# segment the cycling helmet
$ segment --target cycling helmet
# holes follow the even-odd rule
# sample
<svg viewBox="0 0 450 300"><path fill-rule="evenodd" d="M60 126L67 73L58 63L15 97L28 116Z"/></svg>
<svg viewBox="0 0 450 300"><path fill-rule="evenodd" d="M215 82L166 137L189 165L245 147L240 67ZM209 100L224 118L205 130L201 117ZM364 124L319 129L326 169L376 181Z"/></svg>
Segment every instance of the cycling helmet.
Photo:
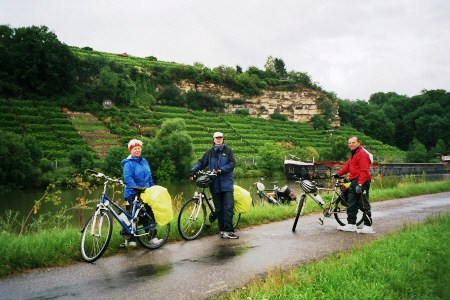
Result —
<svg viewBox="0 0 450 300"><path fill-rule="evenodd" d="M308 180L303 180L301 183L301 185L304 191L308 193L311 193L317 191L317 188L314 183Z"/></svg>
<svg viewBox="0 0 450 300"><path fill-rule="evenodd" d="M210 186L213 180L212 176L204 175L200 175L202 176L197 177L196 182L195 182L198 187L202 188L206 188Z"/></svg>
<svg viewBox="0 0 450 300"><path fill-rule="evenodd" d="M265 188L264 184L260 182L257 182L256 185L257 190L261 192L264 192Z"/></svg>

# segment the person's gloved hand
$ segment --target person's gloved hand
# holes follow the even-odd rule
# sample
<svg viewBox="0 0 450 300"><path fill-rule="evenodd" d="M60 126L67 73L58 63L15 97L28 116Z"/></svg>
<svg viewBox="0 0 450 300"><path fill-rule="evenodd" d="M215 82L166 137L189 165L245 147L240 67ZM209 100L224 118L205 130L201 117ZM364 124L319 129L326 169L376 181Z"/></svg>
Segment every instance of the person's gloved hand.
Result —
<svg viewBox="0 0 450 300"><path fill-rule="evenodd" d="M362 193L362 186L361 185L357 185L355 190L357 194L358 192L358 194Z"/></svg>
<svg viewBox="0 0 450 300"><path fill-rule="evenodd" d="M194 178L194 172L189 172L188 177L190 181L191 179L191 182Z"/></svg>

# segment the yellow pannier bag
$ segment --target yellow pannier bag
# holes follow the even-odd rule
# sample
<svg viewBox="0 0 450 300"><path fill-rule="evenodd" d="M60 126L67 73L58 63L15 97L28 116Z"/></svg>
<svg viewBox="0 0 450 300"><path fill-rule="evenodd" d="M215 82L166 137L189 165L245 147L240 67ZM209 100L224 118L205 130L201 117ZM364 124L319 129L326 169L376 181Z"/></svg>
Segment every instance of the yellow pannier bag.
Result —
<svg viewBox="0 0 450 300"><path fill-rule="evenodd" d="M149 188L148 188L141 194L141 198L143 202L149 205L154 213L155 219L158 225L165 225L171 222L173 218L172 199L166 188L161 186L155 185Z"/></svg>
<svg viewBox="0 0 450 300"><path fill-rule="evenodd" d="M234 193L233 191L234 199L234 211L237 213L247 213L250 209L252 203L252 199L249 191L248 191L240 186L234 185Z"/></svg>

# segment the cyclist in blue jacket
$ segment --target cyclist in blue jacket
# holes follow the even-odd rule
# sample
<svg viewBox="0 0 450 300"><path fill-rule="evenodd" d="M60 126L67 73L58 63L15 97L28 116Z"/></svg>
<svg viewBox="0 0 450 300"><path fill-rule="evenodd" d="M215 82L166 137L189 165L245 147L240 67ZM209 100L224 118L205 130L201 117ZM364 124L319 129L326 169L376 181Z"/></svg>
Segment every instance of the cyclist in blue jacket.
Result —
<svg viewBox="0 0 450 300"><path fill-rule="evenodd" d="M131 205L134 199L136 192L131 188L136 186L143 187L150 187L154 185L152 177L152 173L148 162L145 158L141 157L142 147L143 144L141 140L133 139L128 143L128 147L130 154L127 158L122 160L121 163L123 170L124 181L126 185L124 189L124 196L126 203L126 209L130 211ZM133 240L127 240L126 238L125 246L136 246L136 242Z"/></svg>
<svg viewBox="0 0 450 300"><path fill-rule="evenodd" d="M217 218L222 239L237 239L240 237L235 234L232 222L234 211L234 198L233 194L234 186L234 179L233 172L235 164L235 159L231 148L224 144L223 133L219 132L215 132L213 136L213 144L212 148L208 149L203 156L192 168L189 175L189 177L192 181L194 173L207 167L209 171L216 174L210 188L215 208L215 211Z"/></svg>

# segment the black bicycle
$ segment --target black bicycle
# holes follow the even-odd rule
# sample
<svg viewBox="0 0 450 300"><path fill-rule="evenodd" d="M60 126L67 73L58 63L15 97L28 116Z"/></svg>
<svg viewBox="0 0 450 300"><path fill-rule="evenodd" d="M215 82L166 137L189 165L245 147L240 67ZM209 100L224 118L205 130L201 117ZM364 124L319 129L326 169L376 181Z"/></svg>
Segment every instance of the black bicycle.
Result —
<svg viewBox="0 0 450 300"><path fill-rule="evenodd" d="M103 174L92 170L87 170L96 177L104 179L104 186L102 194L96 210L82 230L81 247L81 252L83 259L87 262L93 262L100 258L105 251L111 239L113 226L111 216L116 219L122 228L121 234L126 237L136 237L140 244L149 249L156 249L160 247L167 241L170 231L170 223L162 226L158 225L152 216L150 211L150 207L142 202L140 195L147 188L141 187L132 187L136 191L136 195L132 205L132 212L130 213L122 208L106 195L107 185L116 183L124 187L124 183L122 180L109 177Z"/></svg>
<svg viewBox="0 0 450 300"><path fill-rule="evenodd" d="M182 206L178 218L178 230L181 236L186 240L194 240L200 235L206 226L207 212L207 206L210 213L208 219L211 224L216 220L215 209L212 197L208 196L204 191L211 185L213 178L218 175L208 172L198 171L196 175L195 183L198 188L193 197ZM241 213L234 213L233 218L233 228L236 228L241 218Z"/></svg>
<svg viewBox="0 0 450 300"><path fill-rule="evenodd" d="M299 183L302 191L303 191L298 201L294 223L292 229L293 232L295 232L299 218L302 213L305 206L307 198L309 197L323 209L323 217L319 217L319 222L322 226L324 223L324 219L333 216L340 225L343 226L347 224L347 209L348 205L347 200L347 191L349 184L345 182L345 177L340 177L335 180L334 189L323 188L321 187L313 181L300 178L296 183ZM333 192L331 199L328 203L317 193L321 190ZM366 217L365 212L359 211L357 217L356 225L360 225Z"/></svg>

